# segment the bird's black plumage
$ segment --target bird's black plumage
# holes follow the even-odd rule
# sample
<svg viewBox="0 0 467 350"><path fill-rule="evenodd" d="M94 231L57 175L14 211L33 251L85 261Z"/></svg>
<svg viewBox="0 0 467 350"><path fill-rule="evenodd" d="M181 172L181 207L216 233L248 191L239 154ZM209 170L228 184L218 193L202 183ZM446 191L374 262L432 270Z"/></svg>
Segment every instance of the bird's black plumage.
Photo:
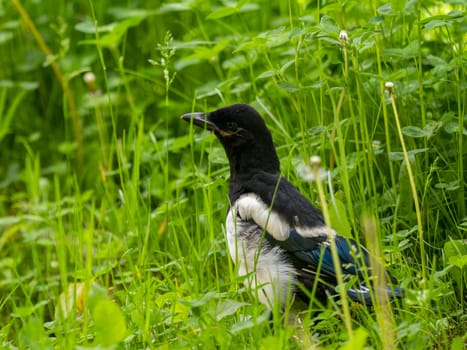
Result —
<svg viewBox="0 0 467 350"><path fill-rule="evenodd" d="M273 142L271 134L258 112L250 106L243 104L236 104L208 113L187 113L181 118L214 132L224 147L230 166L230 181L229 198L231 207L227 216L226 225L230 252L233 260L244 259L240 264L240 270L248 271L254 263L259 281L263 283L280 284L283 289L292 283L292 289L300 296L304 296L295 285L300 284L310 290L318 277L319 282L316 297L324 301L328 294L335 294L336 274L329 243L329 234L334 237L343 273L349 276L356 276L359 281L357 286L348 290L349 298L371 305L371 296L368 289L364 284L365 277L361 269L369 270L369 259L367 251L352 240L338 236L335 232L326 226L322 214L294 186L280 175L280 163ZM270 304L269 298L276 299L275 293L265 288L263 293L267 296L261 301ZM399 288L387 289L389 297L400 297L402 292ZM263 260L253 263L249 257L255 251ZM279 300L284 303L284 296L280 295ZM265 240L258 239L264 234ZM250 284L258 285L250 280Z"/></svg>

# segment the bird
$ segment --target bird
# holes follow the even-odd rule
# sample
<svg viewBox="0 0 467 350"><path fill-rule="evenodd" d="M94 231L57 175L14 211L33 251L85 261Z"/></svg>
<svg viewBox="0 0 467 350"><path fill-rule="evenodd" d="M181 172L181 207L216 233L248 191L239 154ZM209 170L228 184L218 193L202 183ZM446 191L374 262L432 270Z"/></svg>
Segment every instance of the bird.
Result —
<svg viewBox="0 0 467 350"><path fill-rule="evenodd" d="M361 245L351 239L343 237L327 225L321 212L286 179L280 174L280 162L273 141L272 135L260 114L249 104L234 104L209 112L194 112L183 114L181 118L200 128L213 132L222 145L228 158L230 171L229 188L229 202L225 224L225 229L229 254L237 269L238 275L243 277L245 285L253 290L261 303L271 309L276 305L284 308L291 297L298 298L306 303L312 302L311 298L323 304L336 296L337 277L331 249L331 239L333 237L338 254L340 266L346 282L354 279L358 280L347 288L346 292L350 300L372 306L372 288L364 274L371 275L369 252ZM403 288L385 286L383 292L387 294L390 300L403 297Z"/></svg>

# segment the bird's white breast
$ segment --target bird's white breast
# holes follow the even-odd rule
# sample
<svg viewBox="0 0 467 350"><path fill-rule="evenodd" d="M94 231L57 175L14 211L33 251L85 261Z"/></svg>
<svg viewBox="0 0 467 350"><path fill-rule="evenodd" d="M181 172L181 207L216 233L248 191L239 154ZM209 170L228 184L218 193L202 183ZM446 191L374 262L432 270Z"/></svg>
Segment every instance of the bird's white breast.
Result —
<svg viewBox="0 0 467 350"><path fill-rule="evenodd" d="M237 211L239 207L235 203L229 211L226 220L226 232L229 251L231 257L238 269L239 276L247 276L245 280L245 284L252 289L262 303L271 308L273 304L278 302L282 305L284 305L293 288L295 277L295 271L292 265L287 259L283 250L279 247L272 247L264 236L263 228L251 221L240 218ZM253 210L256 208L250 208L249 210Z"/></svg>

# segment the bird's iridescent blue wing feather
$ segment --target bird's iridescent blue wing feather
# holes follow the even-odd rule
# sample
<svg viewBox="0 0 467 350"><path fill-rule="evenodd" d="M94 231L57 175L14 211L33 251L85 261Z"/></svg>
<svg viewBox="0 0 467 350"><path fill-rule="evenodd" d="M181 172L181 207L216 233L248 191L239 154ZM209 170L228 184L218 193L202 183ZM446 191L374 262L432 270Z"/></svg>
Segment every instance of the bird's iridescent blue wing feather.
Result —
<svg viewBox="0 0 467 350"><path fill-rule="evenodd" d="M335 277L336 273L331 251L330 242L324 237L302 237L296 230L292 230L287 240L281 241L276 240L269 235L266 236L268 240L281 247L293 255L297 259L305 264L315 267L320 266L322 272L330 276ZM368 255L364 249L359 247L353 240L338 236L335 236L335 242L342 270L345 275L356 275L363 279L362 266L369 267Z"/></svg>

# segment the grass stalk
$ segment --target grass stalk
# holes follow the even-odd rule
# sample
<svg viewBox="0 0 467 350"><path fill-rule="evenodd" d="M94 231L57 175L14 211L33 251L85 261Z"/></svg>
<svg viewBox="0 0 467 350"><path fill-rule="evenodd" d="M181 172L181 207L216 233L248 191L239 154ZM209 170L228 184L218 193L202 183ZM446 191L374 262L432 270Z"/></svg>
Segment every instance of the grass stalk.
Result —
<svg viewBox="0 0 467 350"><path fill-rule="evenodd" d="M370 216L362 216L362 226L366 236L367 247L370 254L370 265L372 273L371 275L375 296L375 304L374 304L377 322L381 333L380 337L383 350L391 350L396 349L396 336L394 326L394 320L387 290L387 286L386 273L384 267L384 258L381 249L381 241L375 218Z"/></svg>
<svg viewBox="0 0 467 350"><path fill-rule="evenodd" d="M350 310L346 292L342 270L340 261L336 246L335 239L331 230L331 225L329 212L326 201L323 186L319 174L320 161L319 157L316 156L311 158L311 163L316 181L319 198L325 223L328 229L328 237L330 244L334 267L336 274L337 287L342 305L343 318L349 339L351 341L353 337L352 320L350 314Z"/></svg>
<svg viewBox="0 0 467 350"><path fill-rule="evenodd" d="M405 163L406 163L407 173L408 176L416 213L418 229L419 242L420 246L420 258L422 273L422 287L426 288L426 265L425 260L424 237L423 225L422 218L416 185L414 176L412 170L411 164L408 153L403 136L400 122L394 93L393 92L393 83L388 82L386 85L392 108L393 109L394 119L396 123L396 127L401 145Z"/></svg>
<svg viewBox="0 0 467 350"><path fill-rule="evenodd" d="M51 60L51 66L58 81L61 86L68 105L68 109L72 122L72 128L77 148L77 165L78 169L81 169L83 164L83 142L81 128L78 114L73 94L69 86L68 82L56 60ZM28 13L19 0L12 0L12 2L17 11L20 15L23 21L32 34L40 48L46 57L52 57L52 52L46 43L41 34L30 17Z"/></svg>

